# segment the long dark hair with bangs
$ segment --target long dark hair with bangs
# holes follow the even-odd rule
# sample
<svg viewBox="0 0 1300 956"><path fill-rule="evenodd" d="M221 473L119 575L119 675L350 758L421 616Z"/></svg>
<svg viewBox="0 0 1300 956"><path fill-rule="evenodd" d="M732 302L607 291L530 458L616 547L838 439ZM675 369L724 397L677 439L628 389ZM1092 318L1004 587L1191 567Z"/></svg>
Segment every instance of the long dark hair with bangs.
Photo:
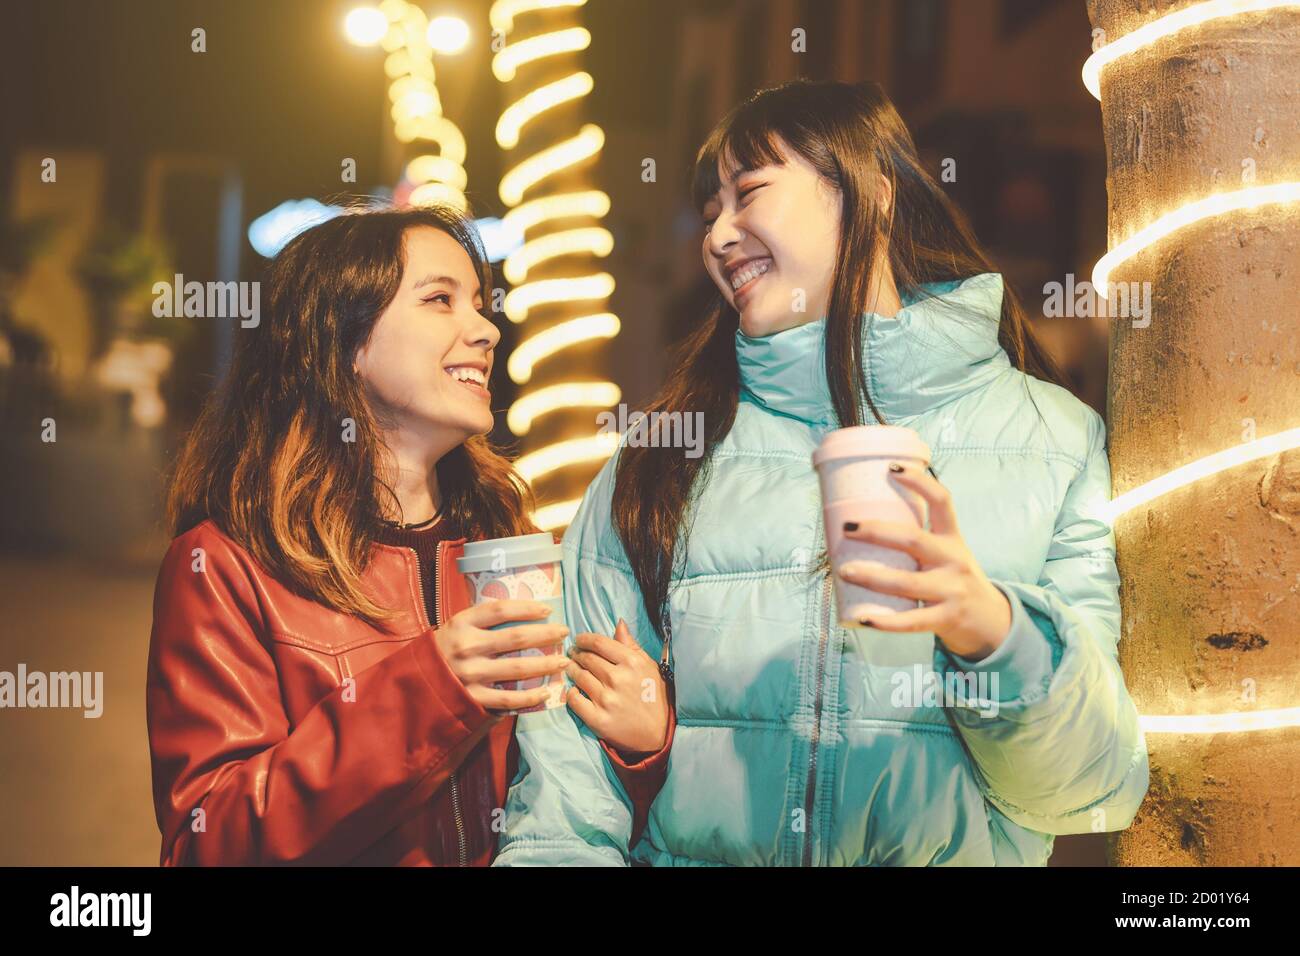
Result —
<svg viewBox="0 0 1300 956"><path fill-rule="evenodd" d="M864 405L879 423L887 424L865 383L861 325L876 303L868 301L872 276L862 265L886 256L900 297L924 298L924 285L998 271L979 246L963 214L922 166L910 133L879 84L796 81L756 92L736 107L714 129L696 156L691 194L698 211L720 189L720 160L742 171L784 162L778 140L811 164L823 180L838 190L841 203L839 250L828 302L825 360L828 385L841 428L862 424ZM740 315L717 293L703 322L681 344L669 377L647 412L704 412L704 453L693 459L659 447L621 447L613 497L613 521L637 580L651 624L662 636L665 606L674 569L685 553L689 529L685 520L692 490L710 468L711 452L733 426L739 398L739 370L734 348ZM1017 368L1046 381L1064 385L1065 376L1036 338L1012 289L1005 286L997 338ZM881 174L891 183L893 200L885 212L875 199Z"/></svg>
<svg viewBox="0 0 1300 956"><path fill-rule="evenodd" d="M384 474L384 441L352 361L399 290L405 266L405 237L410 228L426 226L444 231L466 250L485 290L492 288L491 268L472 223L451 207L383 208L361 205L295 236L273 259L264 282L267 304L258 327L239 333L232 362L221 389L210 396L179 454L169 482L167 508L174 536L209 518L282 580L327 606L377 624L393 618L392 610L377 605L360 586L383 518L382 501L397 511L397 498ZM439 459L436 470L444 518L455 532L475 539L534 533L531 492L506 459L479 434ZM355 422L355 441L341 440L345 419Z"/></svg>

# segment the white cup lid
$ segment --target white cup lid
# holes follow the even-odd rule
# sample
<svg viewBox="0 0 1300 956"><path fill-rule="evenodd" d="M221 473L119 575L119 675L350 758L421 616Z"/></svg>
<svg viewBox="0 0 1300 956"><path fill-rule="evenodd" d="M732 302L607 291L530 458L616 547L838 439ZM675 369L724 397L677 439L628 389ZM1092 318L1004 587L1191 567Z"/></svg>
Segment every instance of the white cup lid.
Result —
<svg viewBox="0 0 1300 956"><path fill-rule="evenodd" d="M827 433L813 455L813 466L818 467L827 461L850 458L883 457L917 459L929 464L931 455L929 448L914 430L901 426L865 425L838 429Z"/></svg>

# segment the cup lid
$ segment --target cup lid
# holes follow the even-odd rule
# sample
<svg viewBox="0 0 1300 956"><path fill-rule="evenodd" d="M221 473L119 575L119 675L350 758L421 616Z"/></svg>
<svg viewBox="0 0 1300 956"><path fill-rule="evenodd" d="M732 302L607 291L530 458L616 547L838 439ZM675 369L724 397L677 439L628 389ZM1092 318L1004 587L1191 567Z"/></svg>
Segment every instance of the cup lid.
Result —
<svg viewBox="0 0 1300 956"><path fill-rule="evenodd" d="M562 548L547 531L531 534L469 542L464 545L463 556L456 561L460 573L471 573L489 570L503 570L524 565L549 563L561 560Z"/></svg>
<svg viewBox="0 0 1300 956"><path fill-rule="evenodd" d="M929 464L931 455L929 447L914 430L900 426L874 425L864 425L833 430L826 434L812 456L814 468L827 461L848 458L881 457L917 459Z"/></svg>

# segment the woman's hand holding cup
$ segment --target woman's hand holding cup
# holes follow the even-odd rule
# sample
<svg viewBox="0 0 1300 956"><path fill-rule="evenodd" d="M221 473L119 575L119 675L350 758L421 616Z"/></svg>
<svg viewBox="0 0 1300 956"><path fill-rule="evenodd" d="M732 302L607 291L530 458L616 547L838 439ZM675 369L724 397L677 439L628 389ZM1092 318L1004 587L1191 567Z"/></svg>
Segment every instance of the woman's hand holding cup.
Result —
<svg viewBox="0 0 1300 956"><path fill-rule="evenodd" d="M922 602L925 606L914 609L873 614L863 624L883 631L902 632L932 631L950 652L976 661L995 651L1009 633L1012 612L1007 598L987 577L962 537L949 491L923 468L911 463L895 462L889 468L890 478L921 496L929 506L930 531L911 523L865 520L844 523L844 537L900 550L912 556L920 567L915 571L900 570L869 561L847 561L838 570L844 580L882 593Z"/></svg>
<svg viewBox="0 0 1300 956"><path fill-rule="evenodd" d="M549 676L556 680L570 662L568 656L548 654L498 657L506 653L553 647L562 643L569 632L565 625L544 623L524 624L492 630L494 626L514 621L535 621L549 616L551 610L546 604L524 600L489 600L460 611L434 633L437 646L452 671L475 701L486 710L507 712L527 709L544 703L554 690L545 686L524 690L502 690L494 686L499 682L511 682Z"/></svg>

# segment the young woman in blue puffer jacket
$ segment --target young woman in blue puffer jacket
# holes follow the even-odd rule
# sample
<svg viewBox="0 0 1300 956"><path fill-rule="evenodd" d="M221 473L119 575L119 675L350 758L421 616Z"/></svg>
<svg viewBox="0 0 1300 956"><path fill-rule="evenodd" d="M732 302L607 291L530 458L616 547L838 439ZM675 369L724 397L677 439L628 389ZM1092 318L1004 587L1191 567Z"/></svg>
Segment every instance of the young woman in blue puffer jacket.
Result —
<svg viewBox="0 0 1300 956"><path fill-rule="evenodd" d="M1146 743L1116 659L1120 617L1112 532L1100 512L1111 492L1101 417L1060 386L1020 307L941 188L923 169L907 129L877 84L797 82L757 93L723 120L698 153L693 194L704 221L703 263L721 294L649 411L703 415L706 443L699 456L629 435L589 488L564 540L567 615L571 631L611 634L622 618L645 652L663 661L669 684L600 681L633 654L610 639L581 638L571 668L570 708L519 718L520 768L509 795L498 865L643 862L658 865L1045 865L1056 835L1121 830L1132 821L1149 785ZM881 615L859 630L838 626L812 451L830 429L874 422L911 427L933 450L933 471L904 461L892 480L927 499L928 529L861 519L849 534L909 552L920 568L908 573L869 564L840 571L857 583L919 602L916 609ZM677 708L666 781L633 847L631 806L599 745L591 694L636 693L638 686L652 714L665 693Z"/></svg>

